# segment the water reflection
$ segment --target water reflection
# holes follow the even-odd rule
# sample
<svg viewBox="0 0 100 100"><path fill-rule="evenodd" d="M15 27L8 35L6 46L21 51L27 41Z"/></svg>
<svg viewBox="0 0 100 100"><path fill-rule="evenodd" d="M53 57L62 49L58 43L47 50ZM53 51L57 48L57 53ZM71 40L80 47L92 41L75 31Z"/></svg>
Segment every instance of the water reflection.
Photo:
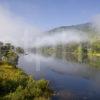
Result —
<svg viewBox="0 0 100 100"><path fill-rule="evenodd" d="M56 96L55 96L51 99L56 100L96 100L100 100L100 77L99 79L100 74L100 70L99 70L94 67L92 67L86 64L78 63L73 62L59 59L57 59L50 57L44 57L39 55L29 54L30 55L21 56L19 62L19 66L29 74L33 75L36 79L44 78L51 81L50 82L50 83L53 88L56 92ZM38 68L40 68L41 69L37 70L36 66L39 65ZM38 63L40 64L37 64Z"/></svg>

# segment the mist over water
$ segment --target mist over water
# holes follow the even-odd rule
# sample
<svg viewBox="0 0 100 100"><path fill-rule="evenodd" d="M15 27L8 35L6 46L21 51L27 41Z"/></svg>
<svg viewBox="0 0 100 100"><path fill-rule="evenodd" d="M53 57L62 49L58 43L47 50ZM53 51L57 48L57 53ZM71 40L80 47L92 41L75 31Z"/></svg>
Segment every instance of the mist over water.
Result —
<svg viewBox="0 0 100 100"><path fill-rule="evenodd" d="M54 86L55 89L63 91L67 91L67 89L76 92L85 92L85 96L88 91L95 95L100 94L100 77L99 79L100 74L100 70L99 70L90 66L86 64L78 63L69 61L65 61L60 59L56 59L51 57L44 57L37 54L35 55L28 52L28 55L21 56L19 60L19 66L29 74L33 75L34 74L37 79L41 78L42 74L43 75L42 79L43 78L47 79L53 82ZM32 48L37 47L37 48L47 46L55 46L61 44L66 44L66 45L71 42L75 42L77 43L85 41L89 41L89 37L86 32L81 31L77 30L70 30L59 32L53 34L49 34L45 32L41 31L42 30L37 28L31 24L30 24L23 18L19 16L15 15L7 9L1 6L0 7L0 41L4 42L8 42L11 43L16 46L20 46L26 49L28 48ZM100 17L99 15L95 17L91 20L93 28L97 31L100 32ZM64 97L66 95L65 93Z"/></svg>
<svg viewBox="0 0 100 100"><path fill-rule="evenodd" d="M46 79L51 81L49 82L53 84L52 85L55 91L57 91L59 98L66 98L62 100L66 100L67 97L69 97L69 100L71 100L72 95L74 100L77 97L82 99L80 100L84 100L83 97L87 97L89 100L93 100L94 98L98 97L98 96L100 92L100 81L99 77L100 73L100 70L94 68L85 64L72 62L60 60L61 59L57 59L50 57L44 57L39 55L29 54L30 55L26 55L20 58L20 60L19 64L27 73L32 75L37 79L45 78ZM39 64L40 62L39 70L37 70L37 59ZM70 96L66 96L69 94L70 94ZM56 100L55 98L54 100Z"/></svg>

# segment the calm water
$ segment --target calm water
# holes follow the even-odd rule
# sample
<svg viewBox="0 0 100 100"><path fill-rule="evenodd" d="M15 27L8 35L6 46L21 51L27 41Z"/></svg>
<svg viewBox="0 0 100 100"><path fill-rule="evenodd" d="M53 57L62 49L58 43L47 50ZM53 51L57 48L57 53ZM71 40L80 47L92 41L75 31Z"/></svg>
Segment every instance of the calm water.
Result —
<svg viewBox="0 0 100 100"><path fill-rule="evenodd" d="M19 65L25 72L34 76L36 78L34 79L39 79L44 78L50 81L50 83L51 87L55 90L56 94L56 96L52 97L52 100L100 100L100 70L94 68L85 64L82 64L66 61L53 58L45 57L37 55L29 54L30 55L21 56L19 61Z"/></svg>

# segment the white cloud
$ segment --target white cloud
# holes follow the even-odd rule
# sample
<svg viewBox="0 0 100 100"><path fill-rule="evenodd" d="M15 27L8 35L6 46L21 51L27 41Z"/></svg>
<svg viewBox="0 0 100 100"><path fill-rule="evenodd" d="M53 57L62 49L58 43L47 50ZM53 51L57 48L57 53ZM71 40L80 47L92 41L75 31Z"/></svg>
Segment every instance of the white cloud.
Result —
<svg viewBox="0 0 100 100"><path fill-rule="evenodd" d="M39 30L35 28L35 27L31 25L26 22L25 21L24 19L18 16L13 15L13 13L12 13L8 10L6 8L0 7L0 41L9 42L11 42L16 45L27 46L27 44L30 45L33 43L30 43L34 38L35 37L39 35Z"/></svg>
<svg viewBox="0 0 100 100"><path fill-rule="evenodd" d="M96 31L100 32L100 14L97 15L93 17L91 22L92 22L93 27Z"/></svg>
<svg viewBox="0 0 100 100"><path fill-rule="evenodd" d="M41 31L36 28L32 25L28 24L22 17L18 16L16 16L11 12L7 9L3 7L0 7L0 41L9 42L13 43L15 45L19 45L25 47L43 46L51 45L55 45L61 43L68 43L72 41L80 42L81 41L87 40L88 38L86 34L86 33L80 31L72 30L66 31L59 33L57 33L52 35L46 34L48 35L43 35ZM100 31L100 15L96 17L93 20L94 25L93 23L93 25L97 28L96 29Z"/></svg>
<svg viewBox="0 0 100 100"><path fill-rule="evenodd" d="M38 37L36 41L34 41L33 45L38 47L41 46L55 45L60 44L66 44L70 42L79 42L88 40L88 38L86 34L86 33L80 31L74 30L70 30L68 31L64 31L59 33L55 33L51 35L49 35L49 34L42 37Z"/></svg>

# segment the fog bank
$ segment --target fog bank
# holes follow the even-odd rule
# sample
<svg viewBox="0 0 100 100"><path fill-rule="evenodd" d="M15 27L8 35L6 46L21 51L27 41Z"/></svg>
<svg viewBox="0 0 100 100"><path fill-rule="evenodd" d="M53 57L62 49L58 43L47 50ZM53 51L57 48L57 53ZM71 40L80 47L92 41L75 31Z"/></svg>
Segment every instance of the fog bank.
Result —
<svg viewBox="0 0 100 100"><path fill-rule="evenodd" d="M0 7L0 41L5 42L9 42L15 45L24 47L25 48L32 47L36 47L52 45L56 45L62 43L62 44L66 44L70 42L77 42L86 41L88 40L88 36L85 34L88 34L81 31L75 30L71 30L59 32L55 34L45 34L39 29L34 26L36 25L32 25L28 23L25 19L19 16L15 15L7 9L1 6ZM95 29L100 32L100 15L99 15L95 17L94 17L92 21L92 23ZM34 21L34 18L33 19Z"/></svg>

